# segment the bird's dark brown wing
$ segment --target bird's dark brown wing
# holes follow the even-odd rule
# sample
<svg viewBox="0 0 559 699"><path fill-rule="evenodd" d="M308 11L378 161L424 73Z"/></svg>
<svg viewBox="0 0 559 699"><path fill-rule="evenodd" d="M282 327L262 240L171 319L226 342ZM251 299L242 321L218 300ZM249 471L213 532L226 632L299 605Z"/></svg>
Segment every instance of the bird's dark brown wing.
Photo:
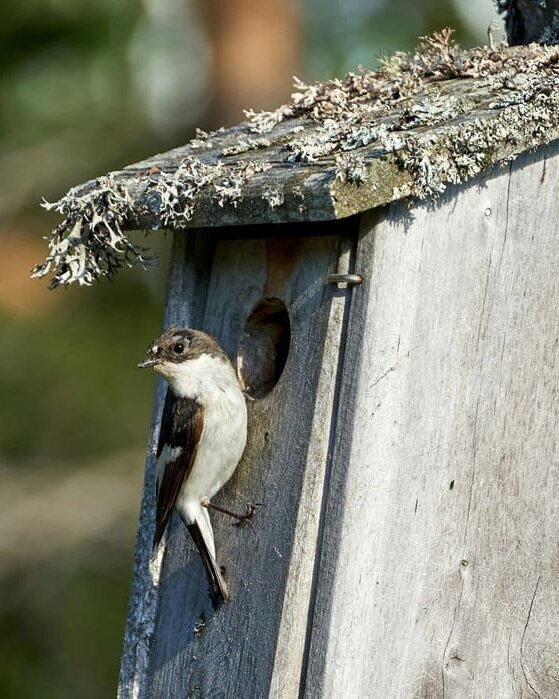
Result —
<svg viewBox="0 0 559 699"><path fill-rule="evenodd" d="M168 389L165 401L158 446L157 457L161 459L165 446L176 451L176 456L161 466L161 474L157 489L156 524L154 539L154 547L159 544L170 518L182 485L192 469L203 428L203 408L196 400L185 398L178 398Z"/></svg>

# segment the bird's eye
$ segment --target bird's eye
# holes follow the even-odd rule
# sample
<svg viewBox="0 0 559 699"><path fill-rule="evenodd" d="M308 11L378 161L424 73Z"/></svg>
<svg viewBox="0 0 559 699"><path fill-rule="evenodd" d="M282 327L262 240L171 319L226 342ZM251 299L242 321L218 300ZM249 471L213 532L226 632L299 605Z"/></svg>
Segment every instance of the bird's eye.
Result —
<svg viewBox="0 0 559 699"><path fill-rule="evenodd" d="M178 342L174 345L173 349L176 354L182 354L184 351L185 347L183 342Z"/></svg>

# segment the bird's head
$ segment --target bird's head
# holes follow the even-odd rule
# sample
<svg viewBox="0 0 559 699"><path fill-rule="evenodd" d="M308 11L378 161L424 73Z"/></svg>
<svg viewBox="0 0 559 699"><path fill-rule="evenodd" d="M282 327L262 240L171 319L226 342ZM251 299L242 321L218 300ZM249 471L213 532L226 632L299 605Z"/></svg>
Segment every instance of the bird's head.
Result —
<svg viewBox="0 0 559 699"><path fill-rule="evenodd" d="M227 359L225 354L214 338L201 331L188 328L179 328L172 326L156 339L148 348L145 360L137 365L141 368L151 367L168 378L175 374L185 362L196 359L204 355L223 359Z"/></svg>

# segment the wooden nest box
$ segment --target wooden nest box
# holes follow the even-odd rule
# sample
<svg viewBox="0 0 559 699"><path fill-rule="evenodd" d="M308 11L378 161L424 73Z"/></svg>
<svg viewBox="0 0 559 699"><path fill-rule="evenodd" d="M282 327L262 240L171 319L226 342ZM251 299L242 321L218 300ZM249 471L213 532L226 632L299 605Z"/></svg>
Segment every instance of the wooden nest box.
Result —
<svg viewBox="0 0 559 699"><path fill-rule="evenodd" d="M153 459L163 395L159 387L150 446L120 686L120 697L452 697L559 696L557 661L559 650L559 453L557 431L559 368L559 195L559 50L537 46L460 51L443 33L426 40L415 55L397 54L374 72L353 73L338 81L298 87L292 102L274 112L249 115L245 124L198 137L186 146L74 188L56 206L66 217L53 236L49 261L35 273L54 272L54 283L89 282L146 255L126 237L127 228L171 229L175 232L165 323L199 327L214 335L235 361L249 394L249 442L239 469L216 501L231 508L261 502L253 527L235 528L218 514L212 515L219 558L224 567L233 600L212 612L203 568L182 523L174 521L163 554L150 560L154 521Z"/></svg>

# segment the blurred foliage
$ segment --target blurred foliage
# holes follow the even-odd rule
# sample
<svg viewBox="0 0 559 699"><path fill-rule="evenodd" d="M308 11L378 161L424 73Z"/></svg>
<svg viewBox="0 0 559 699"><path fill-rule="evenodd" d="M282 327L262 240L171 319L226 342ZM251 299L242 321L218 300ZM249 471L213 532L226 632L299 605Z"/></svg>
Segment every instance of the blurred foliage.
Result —
<svg viewBox="0 0 559 699"><path fill-rule="evenodd" d="M136 455L146 439L155 380L134 368L149 341L158 333L162 319L166 252L169 246L158 233L149 241L164 257L160 271L150 274L122 271L115 282L49 294L39 281L28 281L28 270L45 254L41 238L58 219L38 211L40 196L57 197L73 184L186 141L196 126L220 123L221 115L210 112L216 80L212 78L210 34L203 12L214 0L97 0L22 0L3 4L0 31L0 166L8 174L0 191L0 232L4 249L0 263L0 473L13 479L36 472L51 475L78 472L117 452ZM139 493L135 484L129 491L129 513L112 533L92 536L80 545L45 560L38 550L35 564L0 565L0 696L16 699L95 698L115 695L129 585ZM306 41L300 73L307 81L337 75L362 64L370 66L381 51L412 48L420 35L450 24L458 28L458 39L467 45L475 39L461 27L450 0L426 0L416 3L380 0L299 0ZM24 524L14 545L26 547ZM85 492L75 508L83 508L90 494ZM279 81L291 84L288 74Z"/></svg>
<svg viewBox="0 0 559 699"><path fill-rule="evenodd" d="M307 79L327 78L355 70L357 66L374 67L380 55L399 50L412 50L417 46L418 37L448 26L456 29L456 38L464 47L479 42L464 26L452 3L442 0L424 0L414 3L407 0L344 0L307 0L304 4L307 32L311 50L308 55Z"/></svg>
<svg viewBox="0 0 559 699"><path fill-rule="evenodd" d="M138 371L136 365L161 325L167 247L161 233L149 243L159 250L163 265L151 275L123 271L116 281L88 289L72 289L51 294L42 283L27 279L31 265L41 260L46 246L40 239L58 219L38 211L40 196L56 197L76 182L166 148L174 139L187 140L194 126L188 119L161 136L154 125L147 93L139 77L143 75L142 55L138 53L138 36L148 43L157 23L140 0L85 2L78 0L24 1L4 7L0 33L0 160L10 175L0 199L0 233L4 247L0 265L0 467L5 483L32 473L52 474L52 488L66 473L90 469L113 453L137 454L146 441L155 379ZM113 696L116 688L129 590L139 493L136 481L129 492L129 515L108 535L93 534L77 547L53 547L47 526L44 531L46 549L58 551L45 559L41 549L24 557L25 564L0 563L0 696L19 699ZM24 527L19 536L19 546L26 547L28 538ZM143 462L130 463L141 474ZM72 528L71 512L66 527Z"/></svg>
<svg viewBox="0 0 559 699"><path fill-rule="evenodd" d="M7 462L16 466L33 466L34 462L65 461L102 456L110 451L127 449L145 437L154 383L146 376L139 377L135 364L143 357L144 348L160 327L161 304L135 274L126 278L88 290L71 289L64 293L68 296L56 311L29 320L0 314L0 322L4 330L0 337L0 393L5 396L17 396L17 401L0 401L0 453Z"/></svg>
<svg viewBox="0 0 559 699"><path fill-rule="evenodd" d="M1 613L0 656L0 672L2 696L49 699L75 698L86 699L114 696L122 643L122 623L126 610L132 554L122 557L122 547L103 546L105 564L101 564L101 556L85 548L77 559L75 553L45 565L41 572L42 584L38 586L32 576L19 572L0 579L0 596L11 601ZM87 553L92 554L91 560L87 560Z"/></svg>
<svg viewBox="0 0 559 699"><path fill-rule="evenodd" d="M114 452L137 452L147 437L154 387L154 376L138 372L135 364L143 357L147 344L159 330L162 314L162 296L146 285L139 272L89 290L68 290L53 311L31 318L0 314L3 331L0 335L0 423L0 451L3 476L38 470L53 473L57 479L61 469L79 470ZM94 535L80 547L44 561L39 549L36 563L2 576L0 569L0 696L20 699L114 696L117 679L130 581L136 523L132 514L106 540ZM135 481L129 491L131 513L136 514L141 494ZM141 472L143 465L141 458L131 465Z"/></svg>
<svg viewBox="0 0 559 699"><path fill-rule="evenodd" d="M0 60L2 67L0 83L0 131L3 135L2 146L11 148L26 144L60 129L73 128L98 130L103 124L112 123L134 112L130 98L131 86L126 58L127 47L141 12L139 0L130 0L117 3L52 0L48 2L21 1L3 8L3 20L0 24ZM135 128L139 127L136 111Z"/></svg>

